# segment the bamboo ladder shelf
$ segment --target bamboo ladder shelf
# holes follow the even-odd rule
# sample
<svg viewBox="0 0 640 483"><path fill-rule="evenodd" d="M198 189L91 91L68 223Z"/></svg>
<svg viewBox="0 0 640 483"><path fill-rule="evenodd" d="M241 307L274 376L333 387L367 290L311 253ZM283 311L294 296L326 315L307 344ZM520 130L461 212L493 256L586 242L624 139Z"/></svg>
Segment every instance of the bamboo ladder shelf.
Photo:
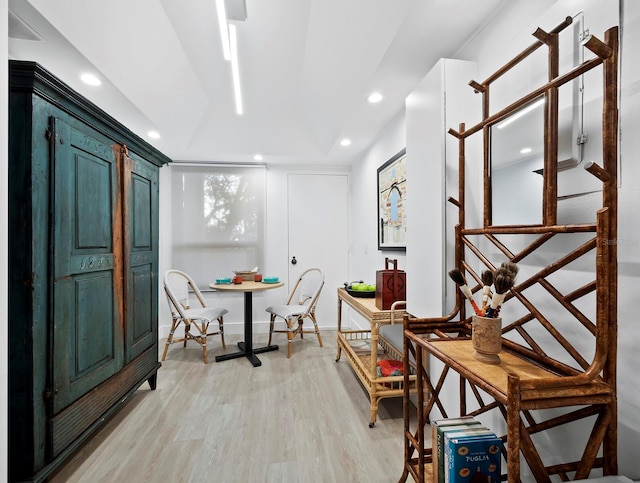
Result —
<svg viewBox="0 0 640 483"><path fill-rule="evenodd" d="M492 411L505 420L506 434L502 435L506 473L502 477L512 483L521 482L521 464L525 464L537 482L550 482L553 475L563 480L588 478L595 467L605 475L617 475L617 407L616 396L617 304L617 113L618 27L607 30L602 41L591 35L583 45L595 55L562 76L558 72L558 33L573 21L570 17L549 33L539 29L533 34L538 41L482 83L471 81L470 85L483 96L483 121L466 131L464 124L449 132L459 140L459 198L448 200L460 209L455 234L455 266L464 272L473 292L482 289L481 270L494 270L504 261L527 263L528 273L520 274L506 298L519 316L503 321L501 364L484 364L471 357L471 317L466 314L464 301L459 292L454 310L447 317L429 318L404 317L404 361L415 356L417 372L417 422L412 422L408 391L404 395L404 464L401 482L410 475L418 482L431 481L432 451L428 442L429 416L435 406L444 417L449 417L442 399L444 385L452 378L459 380L459 415L478 415ZM602 123L602 163L589 163L584 167L602 183L602 205L598 207L594 224L558 224L557 215L558 88L588 71L603 68ZM545 98L545 135L542 224L536 225L492 226L490 164L490 127L540 96ZM489 85L541 46L548 47L548 82L497 113L489 113ZM465 141L472 134L482 132L484 143L484 201L483 226L476 228L465 227ZM574 460L546 463L542 457L554 452L553 430L562 427L569 430L576 421L588 428L589 434ZM585 281L567 290L566 270L574 263L585 264L593 269ZM443 362L441 374L429 374L422 362L425 353ZM541 441L547 446L542 454L539 450Z"/></svg>

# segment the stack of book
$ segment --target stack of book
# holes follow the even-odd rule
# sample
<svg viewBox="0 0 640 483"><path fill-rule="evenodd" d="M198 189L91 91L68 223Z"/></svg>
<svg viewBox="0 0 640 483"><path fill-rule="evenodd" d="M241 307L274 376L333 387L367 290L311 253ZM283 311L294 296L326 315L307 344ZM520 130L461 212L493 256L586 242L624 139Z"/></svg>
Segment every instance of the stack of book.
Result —
<svg viewBox="0 0 640 483"><path fill-rule="evenodd" d="M432 439L433 483L498 483L501 479L501 464L502 440L470 415L465 417L440 419L432 421Z"/></svg>

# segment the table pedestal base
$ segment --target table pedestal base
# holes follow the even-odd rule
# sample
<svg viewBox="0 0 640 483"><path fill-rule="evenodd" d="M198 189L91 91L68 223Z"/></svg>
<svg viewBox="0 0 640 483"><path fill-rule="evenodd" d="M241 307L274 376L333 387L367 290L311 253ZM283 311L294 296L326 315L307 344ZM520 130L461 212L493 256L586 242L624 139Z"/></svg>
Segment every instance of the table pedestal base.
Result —
<svg viewBox="0 0 640 483"><path fill-rule="evenodd" d="M247 357L251 362L254 367L261 366L261 362L255 354L272 351L278 350L280 346L276 345L271 345L259 348L255 348L249 351L246 350L245 342L238 342L239 352L235 352L233 353L220 355L215 357L215 361L217 362L243 357Z"/></svg>
<svg viewBox="0 0 640 483"><path fill-rule="evenodd" d="M249 359L254 367L261 366L261 362L255 355L263 352L274 351L280 349L276 344L258 348L253 348L252 319L252 292L256 290L265 290L269 288L276 288L282 286L283 283L265 285L257 282L248 282L232 287L226 287L222 285L211 285L215 288L222 290L244 291L244 341L238 343L239 352L224 354L215 357L215 361L218 362L243 357Z"/></svg>

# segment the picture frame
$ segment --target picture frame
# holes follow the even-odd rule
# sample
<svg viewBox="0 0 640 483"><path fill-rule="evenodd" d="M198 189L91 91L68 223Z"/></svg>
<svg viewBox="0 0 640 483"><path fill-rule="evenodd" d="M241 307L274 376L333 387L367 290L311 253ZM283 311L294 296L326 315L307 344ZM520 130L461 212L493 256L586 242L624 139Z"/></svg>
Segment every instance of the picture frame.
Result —
<svg viewBox="0 0 640 483"><path fill-rule="evenodd" d="M377 214L378 236L378 250L387 250L406 251L406 232L407 228L406 205L407 194L406 177L406 148L404 148L377 169L377 195L378 199Z"/></svg>

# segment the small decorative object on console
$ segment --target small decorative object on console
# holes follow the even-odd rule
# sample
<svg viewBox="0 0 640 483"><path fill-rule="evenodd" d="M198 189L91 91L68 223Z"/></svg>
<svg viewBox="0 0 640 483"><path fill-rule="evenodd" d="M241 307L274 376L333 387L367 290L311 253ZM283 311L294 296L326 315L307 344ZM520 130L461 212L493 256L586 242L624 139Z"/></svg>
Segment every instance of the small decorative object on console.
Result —
<svg viewBox="0 0 640 483"><path fill-rule="evenodd" d="M473 315L472 321L472 343L474 350L472 354L475 359L479 361L491 364L500 364L501 360L499 354L502 349L502 319L499 317L490 318Z"/></svg>
<svg viewBox="0 0 640 483"><path fill-rule="evenodd" d="M376 376L378 377L403 376L403 361L392 359L382 359L377 362L376 367ZM390 387L394 389L400 389L401 385L399 381L397 382L383 383L386 387Z"/></svg>
<svg viewBox="0 0 640 483"><path fill-rule="evenodd" d="M364 283L365 282L361 280L348 283L344 283L345 289L350 295L354 297L367 298L371 298L375 297L376 289L376 285Z"/></svg>
<svg viewBox="0 0 640 483"><path fill-rule="evenodd" d="M376 272L376 290L375 294L376 300L376 307L381 310L389 310L394 302L406 300L406 273L402 270L397 270L397 259L389 260L389 258L385 258L385 269ZM393 269L389 268L390 261L393 265Z"/></svg>

